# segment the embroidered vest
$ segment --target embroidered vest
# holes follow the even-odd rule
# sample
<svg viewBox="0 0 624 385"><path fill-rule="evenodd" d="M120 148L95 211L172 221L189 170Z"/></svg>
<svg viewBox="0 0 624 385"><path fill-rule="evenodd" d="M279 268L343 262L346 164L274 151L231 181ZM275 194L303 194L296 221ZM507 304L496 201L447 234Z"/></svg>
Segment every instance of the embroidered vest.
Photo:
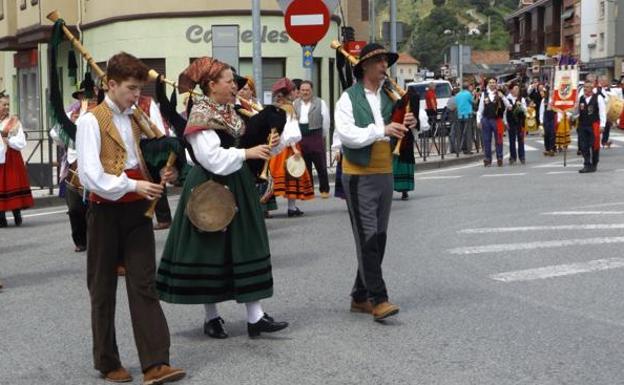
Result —
<svg viewBox="0 0 624 385"><path fill-rule="evenodd" d="M109 106L103 101L91 111L95 117L99 125L101 142L100 155L100 160L105 172L111 174L118 176L124 171L127 158L127 152L125 145L117 127L112 123L113 113ZM138 147L141 137L141 131L134 117L128 116L131 122L132 130L135 143Z"/></svg>
<svg viewBox="0 0 624 385"><path fill-rule="evenodd" d="M374 115L366 98L364 88L362 84L358 82L345 91L349 96L353 109L354 122L357 127L365 128L375 123ZM383 148L383 152L387 146L389 156L390 164L392 160L390 145L386 142L377 142L362 148L354 149L343 145L343 151L345 159L349 162L357 166L368 167L371 162L371 155L374 146L379 149ZM391 120L392 110L392 103L388 96L383 92L381 92L381 113L385 124L389 124Z"/></svg>

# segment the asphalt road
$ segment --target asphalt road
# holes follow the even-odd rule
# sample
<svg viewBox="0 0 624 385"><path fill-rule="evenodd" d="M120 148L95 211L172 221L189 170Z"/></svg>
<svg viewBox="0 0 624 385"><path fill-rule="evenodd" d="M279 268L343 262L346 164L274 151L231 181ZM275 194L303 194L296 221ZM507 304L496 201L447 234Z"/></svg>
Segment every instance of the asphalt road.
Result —
<svg viewBox="0 0 624 385"><path fill-rule="evenodd" d="M374 323L370 316L349 313L349 293L356 271L353 240L344 202L335 198L301 203L300 208L307 214L301 218L285 218L286 203L282 200L276 217L268 221L275 280L275 297L262 303L267 313L292 323L286 331L256 340L247 338L244 307L231 302L219 305L231 338L213 341L202 334L203 310L201 306L163 304L172 334L172 364L188 369L186 384L442 384L610 385L624 382L624 302L621 294L624 290L624 197L624 137L617 132L614 149L603 151L598 173L585 175L577 174L580 162L572 150L566 169L559 158L543 158L538 138L530 138L526 166L484 168L477 163L416 174L416 190L409 201L394 200L384 272L391 299L402 307L399 315L384 324ZM0 230L0 275L6 287L0 294L0 384L103 384L92 367L89 306L85 280L85 255L73 253L63 207L26 211L23 227ZM124 282L120 282L118 291L117 338L122 359L140 384L141 376L131 330ZM167 232L157 232L157 250L160 255Z"/></svg>

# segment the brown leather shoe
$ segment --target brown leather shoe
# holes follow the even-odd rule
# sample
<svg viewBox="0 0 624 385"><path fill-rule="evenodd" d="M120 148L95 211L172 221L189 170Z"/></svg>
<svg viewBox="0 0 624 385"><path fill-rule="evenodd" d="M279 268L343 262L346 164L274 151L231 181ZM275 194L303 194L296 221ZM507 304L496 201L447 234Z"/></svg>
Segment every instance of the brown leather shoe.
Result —
<svg viewBox="0 0 624 385"><path fill-rule="evenodd" d="M156 230L162 230L167 229L171 226L171 222L159 222L153 227L155 231Z"/></svg>
<svg viewBox="0 0 624 385"><path fill-rule="evenodd" d="M360 302L355 302L357 301L352 300L351 305L351 312L360 313L372 314L373 310L373 308L372 304L368 300Z"/></svg>
<svg viewBox="0 0 624 385"><path fill-rule="evenodd" d="M330 195L329 192L321 192L320 195L322 199L328 199Z"/></svg>
<svg viewBox="0 0 624 385"><path fill-rule="evenodd" d="M498 167L502 167L503 165L503 160L501 159L497 159L497 165Z"/></svg>
<svg viewBox="0 0 624 385"><path fill-rule="evenodd" d="M124 367L121 367L105 374L104 375L104 379L109 382L118 383L120 383L131 382L133 379L131 375Z"/></svg>
<svg viewBox="0 0 624 385"><path fill-rule="evenodd" d="M186 374L184 370L179 368L173 368L167 365L158 365L148 369L144 374L143 385L158 385L170 382L174 382L184 378Z"/></svg>
<svg viewBox="0 0 624 385"><path fill-rule="evenodd" d="M0 281L0 289L4 288L3 287L2 281Z"/></svg>
<svg viewBox="0 0 624 385"><path fill-rule="evenodd" d="M399 307L387 301L377 305L373 307L372 312L375 321L380 321L399 313Z"/></svg>
<svg viewBox="0 0 624 385"><path fill-rule="evenodd" d="M125 276L126 274L126 269L124 265L122 264L121 264L117 266L116 271L118 276Z"/></svg>

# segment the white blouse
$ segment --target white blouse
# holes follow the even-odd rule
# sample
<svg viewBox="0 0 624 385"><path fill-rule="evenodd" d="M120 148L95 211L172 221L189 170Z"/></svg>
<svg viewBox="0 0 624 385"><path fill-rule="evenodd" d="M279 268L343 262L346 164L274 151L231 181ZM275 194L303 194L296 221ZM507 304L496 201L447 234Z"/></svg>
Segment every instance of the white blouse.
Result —
<svg viewBox="0 0 624 385"><path fill-rule="evenodd" d="M26 139L21 122L18 121L15 128L17 132L15 134L11 134L8 138L4 138L0 139L0 164L4 164L6 160L6 152L8 148L18 151L23 150L26 146ZM0 122L0 131L3 131L10 118L10 116Z"/></svg>
<svg viewBox="0 0 624 385"><path fill-rule="evenodd" d="M188 141L192 147L196 159L202 167L211 172L218 175L229 175L239 170L242 166L245 159L245 149L233 148L222 148L218 134L213 130L203 130L188 136ZM301 134L298 123L295 119L288 117L278 145L271 150L271 154L275 155L281 152L285 147L298 142L301 140Z"/></svg>

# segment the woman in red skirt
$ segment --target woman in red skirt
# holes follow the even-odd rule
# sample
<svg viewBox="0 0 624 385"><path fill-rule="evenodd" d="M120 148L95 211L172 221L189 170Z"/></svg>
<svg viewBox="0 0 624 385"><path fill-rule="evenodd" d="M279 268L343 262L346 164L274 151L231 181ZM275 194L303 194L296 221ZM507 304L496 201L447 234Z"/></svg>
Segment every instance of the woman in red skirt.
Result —
<svg viewBox="0 0 624 385"><path fill-rule="evenodd" d="M0 92L0 134L1 138L0 143L0 227L7 227L6 211L12 211L16 227L22 224L21 210L27 208L32 207L34 203L26 170L20 151L25 148L26 144L25 135L21 124L19 120L16 116L9 116L9 110L10 104L8 95Z"/></svg>

